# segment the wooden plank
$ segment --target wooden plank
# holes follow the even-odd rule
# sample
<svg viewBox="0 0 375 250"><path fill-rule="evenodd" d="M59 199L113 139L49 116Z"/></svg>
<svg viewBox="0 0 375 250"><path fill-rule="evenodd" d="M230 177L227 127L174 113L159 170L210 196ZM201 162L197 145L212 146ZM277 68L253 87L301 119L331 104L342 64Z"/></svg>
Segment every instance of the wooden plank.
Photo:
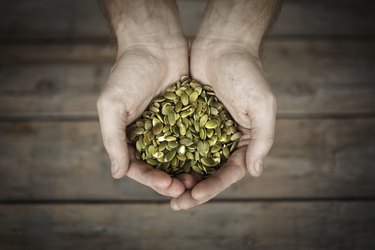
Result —
<svg viewBox="0 0 375 250"><path fill-rule="evenodd" d="M14 1L10 0L1 0L0 5L0 15L2 19L0 26L0 40L7 41L38 40L53 40L60 39L65 40L108 39L110 35L107 25L99 10L96 1L88 0L56 0L52 1L46 0L33 1L23 0ZM270 35L275 36L347 36L366 37L375 35L374 16L372 11L374 6L373 1L369 0L352 1L348 0L322 0L316 1L302 0L287 0L284 4L278 20ZM180 9L184 32L187 36L193 37L202 18L206 1L200 0L179 0L178 4Z"/></svg>
<svg viewBox="0 0 375 250"><path fill-rule="evenodd" d="M349 250L358 249L369 250L375 248L375 202L337 203L333 202L321 203L302 202L300 203L214 203L199 207L192 210L180 212L172 212L167 204L88 205L22 205L0 206L0 248L9 250L22 249L120 249L179 249L183 250L198 249L218 250L237 249L273 250L310 249L334 249Z"/></svg>
<svg viewBox="0 0 375 250"><path fill-rule="evenodd" d="M21 122L0 122L0 197L4 200L72 199L77 200L83 199L158 200L163 197L129 179L114 180L110 177L109 162L102 144L98 123L94 121L48 122L25 121ZM373 180L375 173L375 119L342 119L338 120L282 119L277 121L277 134L275 144L266 163L265 175L258 179L248 176L222 194L219 198L275 198L326 197L373 197L375 193L375 184Z"/></svg>
<svg viewBox="0 0 375 250"><path fill-rule="evenodd" d="M351 41L334 41L316 40L310 41L298 40L270 41L266 44L264 58L265 70L278 99L279 115L298 114L373 114L375 110L375 77L372 67L375 61L374 41L355 42ZM43 114L66 115L96 115L95 102L98 94L108 75L110 62L113 54L109 45L54 45L4 46L0 47L1 60L0 81L0 115L39 115Z"/></svg>

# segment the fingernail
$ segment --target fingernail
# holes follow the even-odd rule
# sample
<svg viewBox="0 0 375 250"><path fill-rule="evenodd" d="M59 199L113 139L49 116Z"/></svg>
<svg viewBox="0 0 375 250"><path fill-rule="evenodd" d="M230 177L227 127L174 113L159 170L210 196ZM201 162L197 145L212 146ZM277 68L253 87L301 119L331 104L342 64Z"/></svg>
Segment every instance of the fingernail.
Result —
<svg viewBox="0 0 375 250"><path fill-rule="evenodd" d="M116 162L112 162L111 167L111 169L112 175L116 174L119 170L119 166Z"/></svg>
<svg viewBox="0 0 375 250"><path fill-rule="evenodd" d="M256 163L254 168L256 172L260 175L262 174L263 170L263 162L262 160L258 160Z"/></svg>
<svg viewBox="0 0 375 250"><path fill-rule="evenodd" d="M180 210L175 201L173 200L171 200L170 205L172 209L173 210L177 211Z"/></svg>

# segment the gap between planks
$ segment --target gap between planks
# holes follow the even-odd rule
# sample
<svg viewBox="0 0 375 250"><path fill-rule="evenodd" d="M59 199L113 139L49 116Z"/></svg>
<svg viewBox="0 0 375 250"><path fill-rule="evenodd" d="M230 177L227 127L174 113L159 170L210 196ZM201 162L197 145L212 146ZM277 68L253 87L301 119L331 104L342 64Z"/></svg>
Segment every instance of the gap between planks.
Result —
<svg viewBox="0 0 375 250"><path fill-rule="evenodd" d="M0 200L0 206L7 205L13 206L14 205L115 205L138 204L167 204L171 201L167 199L158 200L150 199L145 199L141 200L133 199L122 200L118 199L97 199L99 200L91 199L58 199L56 200L46 199L26 200L20 199L15 200ZM351 197L307 197L279 198L278 197L272 198L227 198L214 199L209 201L209 203L296 203L313 202L317 203L336 202L375 202L375 196L355 197Z"/></svg>
<svg viewBox="0 0 375 250"><path fill-rule="evenodd" d="M31 114L29 115L0 115L0 122L17 122L32 121L55 122L70 122L93 121L99 121L97 114L77 114L79 115L71 114L73 115L65 114ZM352 119L371 119L375 118L375 112L359 112L337 113L297 113L279 112L277 115L277 119L290 120L300 119L321 120L329 119L330 120L335 119L339 120Z"/></svg>

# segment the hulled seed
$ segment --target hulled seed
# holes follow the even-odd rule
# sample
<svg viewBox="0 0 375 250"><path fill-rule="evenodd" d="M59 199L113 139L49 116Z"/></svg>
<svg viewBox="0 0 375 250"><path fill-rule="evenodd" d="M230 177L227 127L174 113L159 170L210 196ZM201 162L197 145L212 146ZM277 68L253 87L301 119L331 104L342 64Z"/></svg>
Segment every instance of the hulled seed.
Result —
<svg viewBox="0 0 375 250"><path fill-rule="evenodd" d="M129 126L127 131L129 140L135 144L136 150L135 154L137 159L146 161L150 165L173 176L183 172L188 173L194 172L206 176L212 174L229 158L231 152L235 150L242 133L237 130L237 125L215 95L213 88L208 85L202 85L196 81L191 79L187 76L183 76L176 83L168 87L163 95L157 97L152 101L150 106L135 123Z"/></svg>

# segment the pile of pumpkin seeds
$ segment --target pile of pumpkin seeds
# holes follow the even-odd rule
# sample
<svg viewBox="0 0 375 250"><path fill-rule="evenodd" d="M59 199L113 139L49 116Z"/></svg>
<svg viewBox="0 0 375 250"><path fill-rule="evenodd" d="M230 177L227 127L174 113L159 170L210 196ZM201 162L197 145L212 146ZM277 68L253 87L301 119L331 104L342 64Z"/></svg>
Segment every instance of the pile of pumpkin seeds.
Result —
<svg viewBox="0 0 375 250"><path fill-rule="evenodd" d="M201 175L206 176L213 174L229 157L231 152L235 150L242 133L237 130L237 125L222 104L218 100L211 86L207 85L202 85L196 81L191 79L187 76L182 76L180 80L167 88L164 94L154 99L149 107L137 121L128 127L127 134L130 141L135 144L136 150L136 158L144 161L158 169L162 170L171 175L174 176L180 173L189 173L194 172Z"/></svg>

